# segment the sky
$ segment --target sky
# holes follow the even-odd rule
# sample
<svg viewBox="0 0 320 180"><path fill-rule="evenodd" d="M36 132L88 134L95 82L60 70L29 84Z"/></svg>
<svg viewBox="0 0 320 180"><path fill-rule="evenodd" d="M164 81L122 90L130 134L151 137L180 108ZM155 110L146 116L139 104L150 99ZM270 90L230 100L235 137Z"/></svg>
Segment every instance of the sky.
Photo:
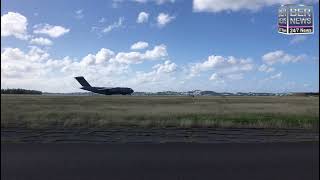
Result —
<svg viewBox="0 0 320 180"><path fill-rule="evenodd" d="M218 92L286 92L319 91L319 2L309 0L305 1L293 0L240 0L236 1L228 0L195 0L191 1L177 0L112 0L108 1L100 0L93 1L59 0L54 1L32 0L25 1L11 0L1 0L1 88L19 88L39 90L47 92L81 92L80 86L73 77L78 76L84 76L92 86L121 87L130 87L137 91L145 91L149 92L166 91L210 90ZM277 32L277 18L278 8L283 4L291 4L300 3L312 5L314 12L314 34L302 35L285 35Z"/></svg>

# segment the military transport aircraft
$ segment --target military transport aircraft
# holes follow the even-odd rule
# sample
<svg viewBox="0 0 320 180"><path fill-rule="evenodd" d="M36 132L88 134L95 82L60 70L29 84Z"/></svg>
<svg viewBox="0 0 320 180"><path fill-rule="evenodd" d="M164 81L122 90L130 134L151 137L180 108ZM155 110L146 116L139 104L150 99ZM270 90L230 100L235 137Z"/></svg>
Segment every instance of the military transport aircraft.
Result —
<svg viewBox="0 0 320 180"><path fill-rule="evenodd" d="M84 78L83 76L75 77L75 79L83 86L79 89L81 89L89 91L100 94L109 95L117 94L126 95L130 95L134 92L131 88L123 87L94 87L89 84Z"/></svg>

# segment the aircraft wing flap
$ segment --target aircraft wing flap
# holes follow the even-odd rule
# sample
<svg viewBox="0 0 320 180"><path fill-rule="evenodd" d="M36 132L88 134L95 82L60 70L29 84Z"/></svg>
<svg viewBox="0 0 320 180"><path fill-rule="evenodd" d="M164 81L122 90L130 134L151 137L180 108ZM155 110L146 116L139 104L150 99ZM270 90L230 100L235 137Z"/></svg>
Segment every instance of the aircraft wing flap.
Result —
<svg viewBox="0 0 320 180"><path fill-rule="evenodd" d="M110 88L108 88L97 88L97 90L106 90Z"/></svg>

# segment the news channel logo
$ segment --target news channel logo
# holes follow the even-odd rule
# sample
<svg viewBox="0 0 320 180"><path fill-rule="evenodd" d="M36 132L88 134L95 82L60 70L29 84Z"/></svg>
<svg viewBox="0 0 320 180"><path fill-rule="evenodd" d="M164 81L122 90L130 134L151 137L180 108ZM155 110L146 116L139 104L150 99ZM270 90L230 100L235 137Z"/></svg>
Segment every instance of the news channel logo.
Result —
<svg viewBox="0 0 320 180"><path fill-rule="evenodd" d="M278 13L278 32L284 34L292 35L295 34L313 34L314 32L314 24L313 11L313 7L308 5L298 4L289 4L287 5L283 5L279 8Z"/></svg>

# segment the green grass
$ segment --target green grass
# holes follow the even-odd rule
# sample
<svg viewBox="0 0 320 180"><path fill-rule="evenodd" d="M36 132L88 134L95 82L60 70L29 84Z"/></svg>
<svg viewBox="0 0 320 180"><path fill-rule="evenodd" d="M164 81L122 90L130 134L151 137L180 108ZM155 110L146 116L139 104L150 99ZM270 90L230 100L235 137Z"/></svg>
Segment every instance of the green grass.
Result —
<svg viewBox="0 0 320 180"><path fill-rule="evenodd" d="M176 126L177 127L244 127L267 128L314 128L318 129L319 121L319 97L214 97L163 97L108 96L44 96L22 95L1 95L1 128L12 127L44 128L79 127L107 128L111 126L135 126L158 127Z"/></svg>

